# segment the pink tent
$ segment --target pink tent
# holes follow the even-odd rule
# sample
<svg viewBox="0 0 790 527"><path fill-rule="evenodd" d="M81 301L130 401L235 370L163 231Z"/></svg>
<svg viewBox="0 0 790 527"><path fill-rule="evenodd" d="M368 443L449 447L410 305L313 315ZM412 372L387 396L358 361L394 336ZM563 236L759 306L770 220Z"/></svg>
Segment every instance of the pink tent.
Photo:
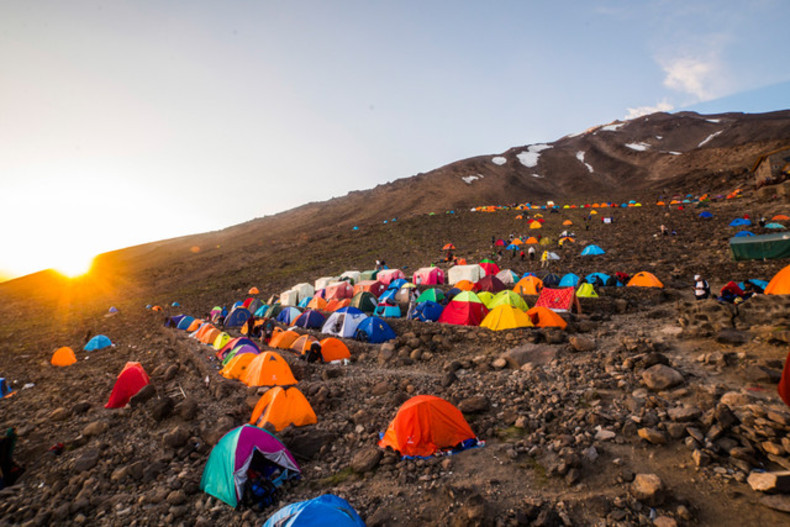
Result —
<svg viewBox="0 0 790 527"><path fill-rule="evenodd" d="M438 285L444 283L444 274L443 270L437 267L427 267L425 268L421 268L414 272L413 277L413 283L423 285Z"/></svg>
<svg viewBox="0 0 790 527"><path fill-rule="evenodd" d="M386 269L378 272L377 276L377 280L386 286L388 286L393 280L400 279L406 279L404 273L399 269Z"/></svg>

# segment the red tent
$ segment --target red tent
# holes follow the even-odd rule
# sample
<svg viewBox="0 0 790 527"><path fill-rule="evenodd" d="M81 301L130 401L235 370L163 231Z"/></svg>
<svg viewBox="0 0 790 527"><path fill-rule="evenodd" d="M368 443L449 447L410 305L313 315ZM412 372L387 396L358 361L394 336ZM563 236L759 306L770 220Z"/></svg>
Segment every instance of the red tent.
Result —
<svg viewBox="0 0 790 527"><path fill-rule="evenodd" d="M544 287L541 291L538 299L533 307L544 307L557 312L569 312L574 307L579 314L581 311L579 302L573 287L555 289Z"/></svg>
<svg viewBox="0 0 790 527"><path fill-rule="evenodd" d="M506 289L507 289L503 282L494 275L490 274L480 279L475 285L475 291L487 291L493 293L497 293Z"/></svg>
<svg viewBox="0 0 790 527"><path fill-rule="evenodd" d="M139 362L127 362L117 379L105 408L120 408L125 406L133 396L137 394L145 385L149 384L149 378L142 366Z"/></svg>
<svg viewBox="0 0 790 527"><path fill-rule="evenodd" d="M447 304L437 322L443 323L461 325L479 326L482 321L488 313L488 310L479 298L473 292L466 291L457 295Z"/></svg>

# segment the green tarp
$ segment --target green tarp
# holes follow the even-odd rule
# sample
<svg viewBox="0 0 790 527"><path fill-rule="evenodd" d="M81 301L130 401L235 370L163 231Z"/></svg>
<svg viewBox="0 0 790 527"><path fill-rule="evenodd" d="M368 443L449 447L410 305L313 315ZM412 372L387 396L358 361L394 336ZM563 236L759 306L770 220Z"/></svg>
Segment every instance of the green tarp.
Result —
<svg viewBox="0 0 790 527"><path fill-rule="evenodd" d="M764 259L790 258L790 232L779 233L754 236L734 237L730 239L730 247L735 260Z"/></svg>

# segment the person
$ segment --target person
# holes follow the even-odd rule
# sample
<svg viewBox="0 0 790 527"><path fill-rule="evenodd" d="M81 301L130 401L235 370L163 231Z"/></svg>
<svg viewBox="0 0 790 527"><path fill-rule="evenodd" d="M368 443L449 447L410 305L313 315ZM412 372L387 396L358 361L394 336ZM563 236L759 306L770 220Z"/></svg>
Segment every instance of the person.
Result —
<svg viewBox="0 0 790 527"><path fill-rule="evenodd" d="M26 469L14 462L12 458L16 442L17 436L14 428L8 428L4 436L0 437L0 489L13 485Z"/></svg>
<svg viewBox="0 0 790 527"><path fill-rule="evenodd" d="M249 317L245 322L244 327L245 325L245 332L248 336L252 337L253 335L253 329L255 324L255 320L254 317Z"/></svg>
<svg viewBox="0 0 790 527"><path fill-rule="evenodd" d="M381 270L381 261L377 259L375 262L375 270L377 271Z"/></svg>
<svg viewBox="0 0 790 527"><path fill-rule="evenodd" d="M321 350L321 345L319 341L314 341L309 348L305 353L303 357L309 363L317 362L322 359Z"/></svg>
<svg viewBox="0 0 790 527"><path fill-rule="evenodd" d="M759 219L758 223L760 227L765 227L766 223L766 219L764 216Z"/></svg>
<svg viewBox="0 0 790 527"><path fill-rule="evenodd" d="M548 267L549 263L549 259L548 252L546 249L542 254L541 259L541 268L545 268Z"/></svg>
<svg viewBox="0 0 790 527"><path fill-rule="evenodd" d="M525 261L525 256L526 256L524 251L522 249L520 252L520 258L522 262Z"/></svg>
<svg viewBox="0 0 790 527"><path fill-rule="evenodd" d="M710 287L707 281L703 279L701 275L698 274L693 277L695 282L694 287L695 297L697 301L706 299L710 297Z"/></svg>
<svg viewBox="0 0 790 527"><path fill-rule="evenodd" d="M418 274L415 280L415 283L418 287L419 286L422 284L422 276Z"/></svg>
<svg viewBox="0 0 790 527"><path fill-rule="evenodd" d="M660 225L660 231L661 235L666 236L670 233L669 232L668 228L664 225L662 225L664 224Z"/></svg>
<svg viewBox="0 0 790 527"><path fill-rule="evenodd" d="M418 292L417 288L409 288L409 303L406 315L406 317L409 321L411 319L413 312L416 307L417 300L418 296Z"/></svg>
<svg viewBox="0 0 790 527"><path fill-rule="evenodd" d="M260 339L262 343L268 345L273 335L274 327L275 327L274 322L272 318L267 318L262 326L262 330Z"/></svg>
<svg viewBox="0 0 790 527"><path fill-rule="evenodd" d="M534 261L536 256L536 251L534 247L532 246L531 245L528 249L528 253L530 261Z"/></svg>

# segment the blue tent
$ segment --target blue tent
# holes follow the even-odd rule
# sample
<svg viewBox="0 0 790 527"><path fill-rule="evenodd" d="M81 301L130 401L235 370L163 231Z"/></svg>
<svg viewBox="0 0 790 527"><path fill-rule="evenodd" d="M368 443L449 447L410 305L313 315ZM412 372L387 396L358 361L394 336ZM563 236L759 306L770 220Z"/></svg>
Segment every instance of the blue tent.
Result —
<svg viewBox="0 0 790 527"><path fill-rule="evenodd" d="M743 290L744 290L747 281L750 282L761 289L764 290L767 286L769 282L764 280L756 279L747 279L749 280L741 282L737 285Z"/></svg>
<svg viewBox="0 0 790 527"><path fill-rule="evenodd" d="M391 301L394 302L394 298L398 291L398 289L386 289L381 295L378 299L379 303L384 303L389 300L393 300Z"/></svg>
<svg viewBox="0 0 790 527"><path fill-rule="evenodd" d="M320 330L325 322L325 318L319 311L310 309L302 313L294 322L294 326L310 329L318 329Z"/></svg>
<svg viewBox="0 0 790 527"><path fill-rule="evenodd" d="M300 314L301 316L301 311L294 307L286 307L277 315L276 320L279 322L286 324L290 324L297 319Z"/></svg>
<svg viewBox="0 0 790 527"><path fill-rule="evenodd" d="M748 219L740 218L736 218L729 223L729 226L733 227L746 226L750 226L752 222Z"/></svg>
<svg viewBox="0 0 790 527"><path fill-rule="evenodd" d="M584 277L586 282L594 284L596 280L596 277L600 279L601 283L605 284L609 280L610 276L604 273L600 272L596 272L588 274Z"/></svg>
<svg viewBox="0 0 790 527"><path fill-rule="evenodd" d="M701 218L703 218L708 219L713 217L712 213L708 211L704 211L699 214L700 219Z"/></svg>
<svg viewBox="0 0 790 527"><path fill-rule="evenodd" d="M740 231L733 236L734 237L744 237L755 236L755 234L749 231L743 230L745 231Z"/></svg>
<svg viewBox="0 0 790 527"><path fill-rule="evenodd" d="M231 310L232 310L238 307L243 307L243 301L237 301L231 306Z"/></svg>
<svg viewBox="0 0 790 527"><path fill-rule="evenodd" d="M337 313L348 313L354 315L364 315L364 312L357 308L352 306L348 306L339 309L334 312Z"/></svg>
<svg viewBox="0 0 790 527"><path fill-rule="evenodd" d="M309 303L312 299L314 297L311 296L303 298L298 304L298 307L303 308L307 308Z"/></svg>
<svg viewBox="0 0 790 527"><path fill-rule="evenodd" d="M355 338L361 341L377 344L396 338L395 332L384 321L377 317L373 316L362 320L356 330Z"/></svg>
<svg viewBox="0 0 790 527"><path fill-rule="evenodd" d="M248 319L252 316L250 312L246 309L241 307L236 307L238 308L234 308L226 318L223 325L227 328L240 327L245 324Z"/></svg>
<svg viewBox="0 0 790 527"><path fill-rule="evenodd" d="M146 307L147 310L150 310L153 306L151 304L147 304Z"/></svg>
<svg viewBox="0 0 790 527"><path fill-rule="evenodd" d="M119 311L116 307L112 306L109 309L109 313L117 313Z"/></svg>
<svg viewBox="0 0 790 527"><path fill-rule="evenodd" d="M446 294L445 299L451 300L453 298L457 295L464 291L460 289L455 287L452 287Z"/></svg>
<svg viewBox="0 0 790 527"><path fill-rule="evenodd" d="M579 281L579 277L572 273L568 273L563 276L559 283L559 287L576 287Z"/></svg>
<svg viewBox="0 0 790 527"><path fill-rule="evenodd" d="M96 335L88 341L84 347L84 351L90 351L99 350L108 347L112 346L112 342L107 336L103 335Z"/></svg>
<svg viewBox="0 0 790 527"><path fill-rule="evenodd" d="M254 316L258 318L262 318L265 317L265 314L268 310L270 306L263 304L255 311Z"/></svg>
<svg viewBox="0 0 790 527"><path fill-rule="evenodd" d="M176 328L178 329L185 330L191 325L194 320L194 317L188 316L184 316L177 324Z"/></svg>
<svg viewBox="0 0 790 527"><path fill-rule="evenodd" d="M588 245L581 253L582 256L599 255L605 254L605 251L596 245Z"/></svg>
<svg viewBox="0 0 790 527"><path fill-rule="evenodd" d="M398 318L402 316L402 313L399 306L392 306L384 304L381 304L375 307L374 314L379 317L394 318Z"/></svg>
<svg viewBox="0 0 790 527"><path fill-rule="evenodd" d="M388 286L387 289L390 290L394 290L396 291L400 289L405 285L409 283L407 280L401 278L393 280Z"/></svg>
<svg viewBox="0 0 790 527"><path fill-rule="evenodd" d="M518 246L514 244L510 244L504 249L509 250L518 250L519 248Z"/></svg>
<svg viewBox="0 0 790 527"><path fill-rule="evenodd" d="M769 223L764 227L767 229L782 229L786 228L782 225L778 223L772 222L773 223Z"/></svg>
<svg viewBox="0 0 790 527"><path fill-rule="evenodd" d="M5 378L0 378L0 399L13 393Z"/></svg>
<svg viewBox="0 0 790 527"><path fill-rule="evenodd" d="M180 303L178 302L172 302L171 305L173 307L180 307Z"/></svg>
<svg viewBox="0 0 790 527"><path fill-rule="evenodd" d="M425 301L418 304L412 314L411 319L425 322L429 321L433 322L437 321L443 311L443 307L441 304L431 301Z"/></svg>
<svg viewBox="0 0 790 527"><path fill-rule="evenodd" d="M543 285L546 287L555 287L559 285L561 281L561 278L555 274L550 273L542 278Z"/></svg>

